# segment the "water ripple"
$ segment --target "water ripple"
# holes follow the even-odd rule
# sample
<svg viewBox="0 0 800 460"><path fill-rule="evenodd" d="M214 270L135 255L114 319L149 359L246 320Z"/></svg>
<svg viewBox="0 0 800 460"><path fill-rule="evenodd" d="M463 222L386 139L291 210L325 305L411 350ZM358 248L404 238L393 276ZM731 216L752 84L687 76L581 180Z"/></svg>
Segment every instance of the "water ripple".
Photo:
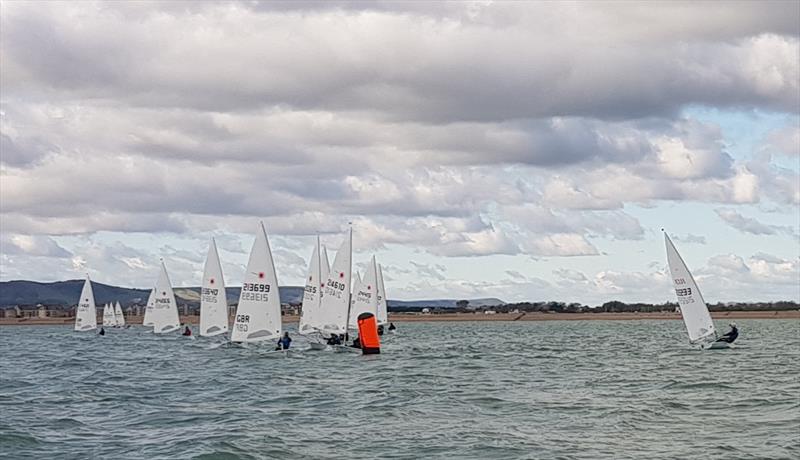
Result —
<svg viewBox="0 0 800 460"><path fill-rule="evenodd" d="M434 323L402 324L400 334L387 336L380 356L316 352L296 353L287 357L271 352L270 347L232 347L216 339L186 340L179 336L157 337L140 328L108 331L106 337L74 333L66 327L8 327L0 330L0 456L11 458L181 458L204 459L381 458L546 459L796 458L800 457L800 345L796 321L786 320L741 321L741 347L725 352L698 352L687 347L681 325L675 321L498 323Z"/></svg>

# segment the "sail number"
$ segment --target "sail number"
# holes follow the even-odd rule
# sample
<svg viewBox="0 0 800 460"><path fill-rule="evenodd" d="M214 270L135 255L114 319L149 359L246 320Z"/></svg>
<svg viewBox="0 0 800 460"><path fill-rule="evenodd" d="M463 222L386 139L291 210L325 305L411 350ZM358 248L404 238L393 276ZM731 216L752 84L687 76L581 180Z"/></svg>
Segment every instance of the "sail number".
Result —
<svg viewBox="0 0 800 460"><path fill-rule="evenodd" d="M686 283L685 279L681 278L677 278L675 279L674 280L674 284L677 285L682 285L686 284Z"/></svg>
<svg viewBox="0 0 800 460"><path fill-rule="evenodd" d="M675 289L676 295L680 297L684 296L688 296L692 295L692 291L691 288L681 288L679 289Z"/></svg>
<svg viewBox="0 0 800 460"><path fill-rule="evenodd" d="M249 315L236 315L235 322L235 326L234 324L235 329L241 332L248 332Z"/></svg>
<svg viewBox="0 0 800 460"><path fill-rule="evenodd" d="M333 288L333 289L337 289L341 291L345 291L346 285L347 284L332 280L329 279L327 282L327 286Z"/></svg>
<svg viewBox="0 0 800 460"><path fill-rule="evenodd" d="M270 292L270 284L250 283L244 283L242 289L243 291L260 292Z"/></svg>

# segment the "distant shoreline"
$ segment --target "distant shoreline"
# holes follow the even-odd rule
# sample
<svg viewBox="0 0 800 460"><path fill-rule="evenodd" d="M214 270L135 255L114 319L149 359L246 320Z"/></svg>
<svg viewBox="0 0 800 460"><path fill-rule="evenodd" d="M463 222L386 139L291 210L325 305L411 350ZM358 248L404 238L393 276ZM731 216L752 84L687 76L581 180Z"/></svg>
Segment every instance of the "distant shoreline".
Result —
<svg viewBox="0 0 800 460"><path fill-rule="evenodd" d="M504 321L594 321L598 320L617 321L642 320L677 320L681 319L680 313L645 312L635 313L556 313L531 312L533 313L505 313L489 314L477 313L415 314L390 314L390 321L399 323L406 322L446 322L485 321L489 322ZM787 311L745 311L711 312L712 317L717 320L736 319L800 319L800 310L791 310ZM75 317L49 317L47 318L0 318L0 326L49 325L72 325ZM185 324L198 325L200 316L181 316L181 322ZM284 323L298 323L298 315L286 315L282 317ZM128 324L141 325L142 317L133 316L126 319Z"/></svg>

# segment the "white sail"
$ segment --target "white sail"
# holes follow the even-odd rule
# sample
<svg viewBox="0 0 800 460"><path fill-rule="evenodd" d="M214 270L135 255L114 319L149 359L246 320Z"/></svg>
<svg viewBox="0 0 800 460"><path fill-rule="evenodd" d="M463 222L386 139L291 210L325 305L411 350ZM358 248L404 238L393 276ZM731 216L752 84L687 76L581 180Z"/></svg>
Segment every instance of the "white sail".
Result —
<svg viewBox="0 0 800 460"><path fill-rule="evenodd" d="M716 334L715 327L706 304L691 273L667 234L665 232L665 239L667 258L673 284L683 319L686 326L689 338L691 343L713 338Z"/></svg>
<svg viewBox="0 0 800 460"><path fill-rule="evenodd" d="M76 311L76 316L74 330L77 331L86 331L96 329L97 321L96 309L93 292L90 279L87 275L78 303Z"/></svg>
<svg viewBox="0 0 800 460"><path fill-rule="evenodd" d="M319 312L319 317L315 320L322 324L323 332L330 333L347 333L347 317L350 300L352 245L352 232L351 230L336 254L334 261L325 280Z"/></svg>
<svg viewBox="0 0 800 460"><path fill-rule="evenodd" d="M151 317L154 306L155 290L155 286L150 292L143 317L142 325L148 327L153 326L153 322Z"/></svg>
<svg viewBox="0 0 800 460"><path fill-rule="evenodd" d="M378 303L376 319L379 325L383 325L388 323L388 307L386 294L384 281L382 273L382 267L379 263L377 267L377 287Z"/></svg>
<svg viewBox="0 0 800 460"><path fill-rule="evenodd" d="M177 304L164 262L162 260L160 274L155 288L155 292L153 300L153 309L149 318L152 321L154 333L164 333L174 331L180 328L180 321L178 313Z"/></svg>
<svg viewBox="0 0 800 460"><path fill-rule="evenodd" d="M102 323L104 327L111 327L115 325L114 315L113 313L113 309L109 303L104 304L103 313Z"/></svg>
<svg viewBox="0 0 800 460"><path fill-rule="evenodd" d="M227 301L222 269L215 241L212 237L205 264L201 292L200 319L200 336L214 336L228 332L228 320Z"/></svg>
<svg viewBox="0 0 800 460"><path fill-rule="evenodd" d="M324 286L322 278L323 274L321 256L321 248L318 236L317 241L312 252L307 276L304 291L301 312L298 329L301 334L308 334L322 329L322 325L315 321L314 316L319 317L319 312L321 297L321 293Z"/></svg>
<svg viewBox="0 0 800 460"><path fill-rule="evenodd" d="M321 280L325 280L330 270L330 266L327 253L327 248L323 245L321 245Z"/></svg>
<svg viewBox="0 0 800 460"><path fill-rule="evenodd" d="M355 272L353 283L350 292L351 292L350 301L350 312L352 312L354 308L355 300L355 294L360 288L362 281L361 276L359 272ZM352 322L353 318L350 316L351 326L352 328Z"/></svg>
<svg viewBox="0 0 800 460"><path fill-rule="evenodd" d="M350 328L358 328L357 318L361 313L371 313L376 316L378 304L377 295L377 273L375 257L373 256L365 273L364 277L353 291L352 297L353 303L349 317Z"/></svg>
<svg viewBox="0 0 800 460"><path fill-rule="evenodd" d="M260 223L250 255L240 296L231 337L231 342L257 342L276 339L281 336L282 322L278 283L272 255L263 223Z"/></svg>
<svg viewBox="0 0 800 460"><path fill-rule="evenodd" d="M121 327L125 325L125 321L123 312L121 306L118 301L115 304L114 309L115 321L115 325Z"/></svg>

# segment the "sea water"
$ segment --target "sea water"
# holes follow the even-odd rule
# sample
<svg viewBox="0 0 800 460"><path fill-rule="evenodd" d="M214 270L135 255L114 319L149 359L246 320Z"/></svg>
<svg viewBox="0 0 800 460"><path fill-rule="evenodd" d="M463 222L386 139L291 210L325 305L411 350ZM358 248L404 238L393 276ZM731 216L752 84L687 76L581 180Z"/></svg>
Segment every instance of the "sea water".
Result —
<svg viewBox="0 0 800 460"><path fill-rule="evenodd" d="M623 321L399 323L399 333L385 336L381 355L302 351L288 357L270 352L272 346L229 347L214 339L153 335L144 328L106 329L106 336L73 332L69 326L0 327L0 455L6 458L123 459L189 458L208 459L374 458L543 459L800 458L800 339L797 320L741 320L738 348L721 351L698 351L689 347L680 321ZM306 347L298 337L293 344L298 350Z"/></svg>

